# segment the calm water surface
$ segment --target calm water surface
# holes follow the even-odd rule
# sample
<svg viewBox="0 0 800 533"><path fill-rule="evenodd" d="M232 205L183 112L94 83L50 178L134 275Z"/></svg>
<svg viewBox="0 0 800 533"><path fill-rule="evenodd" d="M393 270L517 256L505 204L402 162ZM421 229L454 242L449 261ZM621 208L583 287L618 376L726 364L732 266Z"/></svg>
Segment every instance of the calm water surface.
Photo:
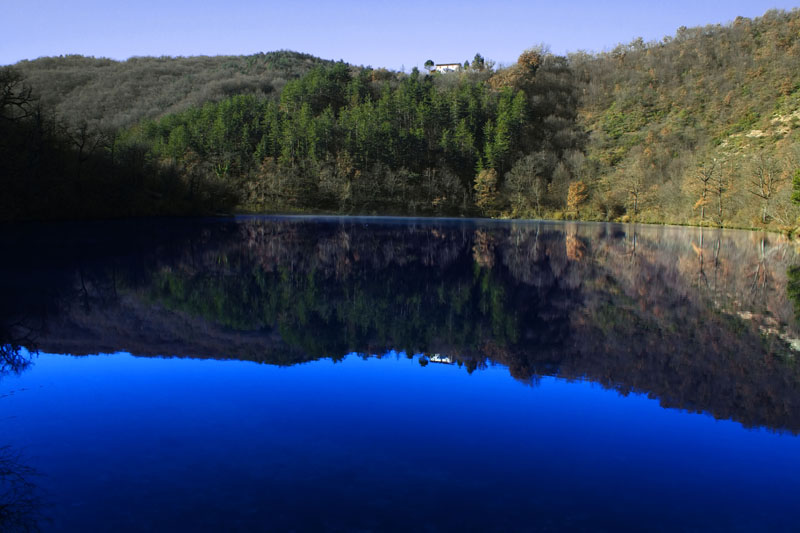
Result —
<svg viewBox="0 0 800 533"><path fill-rule="evenodd" d="M729 231L594 224L522 223L361 218L250 217L233 219L8 226L0 229L4 257L0 275L0 531L195 531L797 531L796 503L800 488L800 337L794 301L800 300L800 262L795 244L775 235Z"/></svg>

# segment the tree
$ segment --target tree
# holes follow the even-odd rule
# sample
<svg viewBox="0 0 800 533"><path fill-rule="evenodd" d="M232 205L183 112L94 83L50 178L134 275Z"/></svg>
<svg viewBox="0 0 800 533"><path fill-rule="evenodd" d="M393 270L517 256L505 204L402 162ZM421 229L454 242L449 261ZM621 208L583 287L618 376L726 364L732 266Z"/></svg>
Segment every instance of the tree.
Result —
<svg viewBox="0 0 800 533"><path fill-rule="evenodd" d="M691 187L697 199L692 209L700 208L700 214L701 222L705 221L705 214L706 206L710 201L710 196L714 178L716 173L720 171L718 165L717 158L701 164L695 173L691 175Z"/></svg>
<svg viewBox="0 0 800 533"><path fill-rule="evenodd" d="M796 204L800 204L800 169L796 169L793 174L792 179L792 188L791 201Z"/></svg>
<svg viewBox="0 0 800 533"><path fill-rule="evenodd" d="M32 89L23 82L23 78L19 71L9 67L4 67L0 69L0 118L9 121L17 121L32 116L33 112L32 105L33 102Z"/></svg>
<svg viewBox="0 0 800 533"><path fill-rule="evenodd" d="M93 131L84 120L74 128L66 128L64 132L65 137L70 140L75 150L76 162L76 179L80 179L82 166L92 157L97 149L102 145L104 140L102 136L101 132Z"/></svg>
<svg viewBox="0 0 800 533"><path fill-rule="evenodd" d="M484 169L478 173L474 180L475 204L485 214L490 215L494 213L497 207L497 182L498 178L496 169Z"/></svg>
<svg viewBox="0 0 800 533"><path fill-rule="evenodd" d="M730 186L730 167L728 167L727 171L722 171L717 172L711 181L712 186L711 187L712 192L716 198L716 211L714 214L715 221L718 226L722 226L724 222L725 216L723 207L724 205L723 200L727 197Z"/></svg>
<svg viewBox="0 0 800 533"><path fill-rule="evenodd" d="M528 155L518 160L507 174L504 183L503 188L510 202L512 210L512 216L523 216L532 210L537 217L541 215L542 204L547 187L544 173L546 169L546 154L537 153Z"/></svg>
<svg viewBox="0 0 800 533"><path fill-rule="evenodd" d="M632 214L634 217L638 215L644 195L648 186L649 171L646 159L641 148L637 146L632 151L631 164L621 169L615 180L612 184L612 188L620 187L625 194L626 200L632 210Z"/></svg>
<svg viewBox="0 0 800 533"><path fill-rule="evenodd" d="M576 217L580 216L579 211L580 207L586 200L588 196L586 185L581 181L575 181L570 184L567 197L567 210L570 214L574 213Z"/></svg>
<svg viewBox="0 0 800 533"><path fill-rule="evenodd" d="M424 68L429 72L431 72L432 71L434 67L434 63L433 60L429 59L427 60L426 60L424 64Z"/></svg>
<svg viewBox="0 0 800 533"><path fill-rule="evenodd" d="M800 267L792 266L787 269L787 284L786 288L788 297L793 302L794 312L796 319L800 320Z"/></svg>
<svg viewBox="0 0 800 533"><path fill-rule="evenodd" d="M529 72L535 74L542 62L543 58L548 52L547 48L543 46L538 46L540 47L531 48L524 51L518 58L517 65Z"/></svg>
<svg viewBox="0 0 800 533"><path fill-rule="evenodd" d="M782 185L786 180L781 171L776 160L772 157L761 152L752 162L749 192L762 200L762 211L761 220L763 224L766 224L770 205L775 193Z"/></svg>
<svg viewBox="0 0 800 533"><path fill-rule="evenodd" d="M476 53L472 61L471 66L472 69L478 71L483 71L485 68L485 61L480 53Z"/></svg>

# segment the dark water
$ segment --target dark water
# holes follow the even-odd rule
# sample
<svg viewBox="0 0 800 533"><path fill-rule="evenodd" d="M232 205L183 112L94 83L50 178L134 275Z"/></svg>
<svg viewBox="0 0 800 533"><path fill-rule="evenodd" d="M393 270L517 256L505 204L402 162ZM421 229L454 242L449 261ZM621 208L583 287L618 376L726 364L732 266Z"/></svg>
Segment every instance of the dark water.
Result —
<svg viewBox="0 0 800 533"><path fill-rule="evenodd" d="M594 224L521 223L384 219L243 218L1 227L0 341L0 531L270 531L798 531L797 496L800 492L800 338L794 300L800 300L800 262L795 245L778 236L744 232Z"/></svg>

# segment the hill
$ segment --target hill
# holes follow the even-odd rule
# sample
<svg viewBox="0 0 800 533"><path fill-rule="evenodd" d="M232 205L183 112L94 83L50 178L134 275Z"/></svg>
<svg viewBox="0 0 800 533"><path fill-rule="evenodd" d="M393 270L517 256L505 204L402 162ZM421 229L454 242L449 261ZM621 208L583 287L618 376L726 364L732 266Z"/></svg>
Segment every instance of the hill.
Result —
<svg viewBox="0 0 800 533"><path fill-rule="evenodd" d="M479 55L459 73L394 72L329 62L290 51L243 57L135 58L122 62L73 56L22 62L13 67L40 98L41 109L54 110L57 124L50 127L48 141L59 145L58 157L40 157L43 144L25 140L0 144L12 189L29 176L47 174L65 190L58 173L75 177L68 188L82 209L61 208L57 216L113 215L117 206L94 210L89 206L108 194L101 192L86 202L82 195L97 186L109 187L106 168L122 165L113 175L130 177L118 199L140 190L144 175L150 184L136 206L122 206L125 214L164 212L179 204L181 213L227 210L466 215L569 218L791 229L796 226L800 211L792 200L793 180L800 189L800 10L774 11L754 19L738 18L730 24L678 29L675 35L651 43L638 39L603 53L576 53L561 58L540 47L523 52L515 65L496 70ZM28 202L62 206L49 190L33 184L22 202L12 197L12 218L39 218L51 208L24 213ZM25 116L28 139L42 138L41 124ZM76 183L94 172L101 177L88 184ZM150 198L159 200L159 209L146 209Z"/></svg>
<svg viewBox="0 0 800 533"><path fill-rule="evenodd" d="M289 51L277 51L246 56L136 57L123 61L74 55L41 58L17 63L14 67L19 70L45 106L54 110L60 117L73 124L86 120L93 125L114 128L128 127L140 120L178 111L210 101L216 101L235 94L266 95L279 92L287 81L301 76L315 66L330 63L312 55Z"/></svg>
<svg viewBox="0 0 800 533"><path fill-rule="evenodd" d="M800 164L800 10L771 11L756 19L737 18L731 24L679 29L674 36L648 43L638 40L598 55L573 54L569 62L582 84L581 123L590 134L585 175L589 176L592 208L596 217L753 226L794 224L798 213L790 203L791 177Z"/></svg>

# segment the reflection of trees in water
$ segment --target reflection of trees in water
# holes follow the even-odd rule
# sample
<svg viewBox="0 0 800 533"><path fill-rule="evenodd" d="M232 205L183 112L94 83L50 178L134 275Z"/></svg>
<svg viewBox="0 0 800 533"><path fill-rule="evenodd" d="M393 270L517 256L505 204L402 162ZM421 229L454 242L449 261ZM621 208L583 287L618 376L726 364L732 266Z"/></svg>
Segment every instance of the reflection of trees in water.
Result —
<svg viewBox="0 0 800 533"><path fill-rule="evenodd" d="M143 355L165 354L250 359L283 365L351 352L380 353L390 349L445 353L471 370L495 360L508 366L514 376L527 382L542 375L589 379L622 392L641 391L657 396L664 405L711 413L747 424L800 430L800 380L786 341L771 331L797 335L794 314L786 293L786 270L795 258L794 250L781 238L740 232L594 224L430 222L396 223L390 221L333 219L318 223L296 220L245 219L234 222L213 222L165 232L109 232L108 242L134 242L134 247L116 245L110 253L77 255L62 264L50 298L41 308L53 310L42 338L42 349L75 353L124 350Z"/></svg>
<svg viewBox="0 0 800 533"><path fill-rule="evenodd" d="M41 502L35 485L32 480L37 475L33 469L24 465L17 453L7 446L0 446L0 531L6 533L23 533L39 531L40 513ZM7 317L0 316L0 383L4 376L23 373L31 364L31 350L35 349L34 341L35 332L23 323L9 321Z"/></svg>
<svg viewBox="0 0 800 533"><path fill-rule="evenodd" d="M7 446L0 446L0 531L10 533L39 531L41 504L36 487L32 480L37 475L33 469L24 465L17 453ZM31 343L30 332L22 337L10 333L11 329L3 326L0 330L0 381L5 375L21 373L31 365L30 353L21 345ZM15 325L14 330L28 330Z"/></svg>
<svg viewBox="0 0 800 533"><path fill-rule="evenodd" d="M800 318L800 266L790 266L787 270L787 293L793 304L795 313L795 317Z"/></svg>
<svg viewBox="0 0 800 533"><path fill-rule="evenodd" d="M41 512L42 503L36 487L32 480L37 474L33 469L22 464L19 456L8 447L0 447L0 531L8 533L24 533L40 531L40 524L42 519Z"/></svg>
<svg viewBox="0 0 800 533"><path fill-rule="evenodd" d="M13 343L0 344L0 378L4 375L13 373L17 374L23 371L31 364L29 356L23 350L20 345Z"/></svg>
<svg viewBox="0 0 800 533"><path fill-rule="evenodd" d="M21 373L31 365L31 352L35 352L35 331L21 322L12 322L0 315L0 381L4 375Z"/></svg>

